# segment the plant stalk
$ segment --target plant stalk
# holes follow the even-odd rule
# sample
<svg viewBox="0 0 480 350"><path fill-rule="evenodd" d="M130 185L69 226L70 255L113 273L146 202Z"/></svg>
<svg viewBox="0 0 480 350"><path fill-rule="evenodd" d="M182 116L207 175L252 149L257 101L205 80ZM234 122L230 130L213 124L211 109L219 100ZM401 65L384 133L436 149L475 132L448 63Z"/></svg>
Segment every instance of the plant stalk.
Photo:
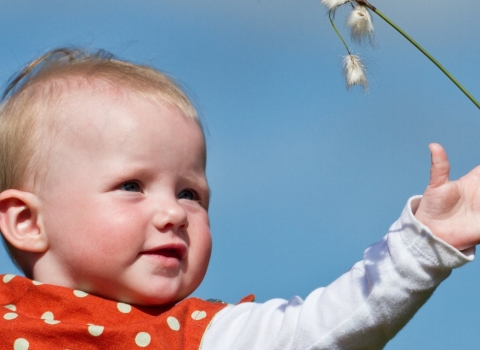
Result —
<svg viewBox="0 0 480 350"><path fill-rule="evenodd" d="M341 40L345 47L349 55L351 55L351 53L344 39L338 30L335 25L332 17L333 11L334 10L330 10L329 13L329 18L332 26L338 36Z"/></svg>
<svg viewBox="0 0 480 350"><path fill-rule="evenodd" d="M398 32L403 36L421 52L443 72L480 110L480 103L471 95L469 91L464 88L462 84L444 67L427 51L420 45L411 37L380 11L375 7L366 1L364 0L360 0L356 2L367 7L377 14L380 17Z"/></svg>

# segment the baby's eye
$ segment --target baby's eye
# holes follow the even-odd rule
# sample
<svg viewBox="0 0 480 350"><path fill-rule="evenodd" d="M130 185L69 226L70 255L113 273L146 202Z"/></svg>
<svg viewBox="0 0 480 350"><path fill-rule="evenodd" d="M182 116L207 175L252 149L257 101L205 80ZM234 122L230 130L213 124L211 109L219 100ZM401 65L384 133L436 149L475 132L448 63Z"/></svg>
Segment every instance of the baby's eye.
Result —
<svg viewBox="0 0 480 350"><path fill-rule="evenodd" d="M134 181L128 181L130 182L126 182L120 186L120 189L125 191L132 192L139 192L141 191L141 187L139 183Z"/></svg>
<svg viewBox="0 0 480 350"><path fill-rule="evenodd" d="M180 192L178 196L178 199L185 199L194 201L198 201L199 200L199 196L196 191L195 191L191 189L185 189Z"/></svg>

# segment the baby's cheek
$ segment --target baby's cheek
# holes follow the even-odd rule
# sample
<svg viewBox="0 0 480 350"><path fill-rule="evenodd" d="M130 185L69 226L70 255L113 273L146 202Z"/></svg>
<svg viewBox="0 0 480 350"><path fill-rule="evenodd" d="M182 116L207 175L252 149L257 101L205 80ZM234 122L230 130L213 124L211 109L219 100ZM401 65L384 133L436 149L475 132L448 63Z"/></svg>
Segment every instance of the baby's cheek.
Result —
<svg viewBox="0 0 480 350"><path fill-rule="evenodd" d="M205 227L203 231L196 237L192 243L196 245L194 250L189 258L189 263L195 271L195 283L200 284L203 279L208 267L212 250L212 241L210 231L208 227Z"/></svg>
<svg viewBox="0 0 480 350"><path fill-rule="evenodd" d="M138 221L141 215L131 215L135 213L128 213L104 209L96 212L84 213L88 215L82 215L82 221L77 229L77 243L82 249L84 256L97 259L97 263L111 263L117 260L126 258L131 255L136 256L141 249L145 235L144 236L145 225Z"/></svg>
<svg viewBox="0 0 480 350"><path fill-rule="evenodd" d="M99 223L96 230L96 234L93 238L97 240L99 244L109 249L132 249L137 246L141 247L145 239L145 232L147 229L147 225L137 221L130 217L125 217L116 216L102 223Z"/></svg>

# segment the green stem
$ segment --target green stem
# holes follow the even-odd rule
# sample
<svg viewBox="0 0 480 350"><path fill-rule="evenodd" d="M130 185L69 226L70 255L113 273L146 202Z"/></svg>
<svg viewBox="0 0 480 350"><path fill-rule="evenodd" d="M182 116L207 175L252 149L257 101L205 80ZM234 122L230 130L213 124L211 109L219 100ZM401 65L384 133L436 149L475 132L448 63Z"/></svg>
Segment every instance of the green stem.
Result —
<svg viewBox="0 0 480 350"><path fill-rule="evenodd" d="M373 6L365 2L367 7L368 7L385 21L397 31L402 35L420 51L441 70L461 91L480 109L480 104L460 83L450 72L446 69L430 54L412 38L405 32L387 17L377 9Z"/></svg>
<svg viewBox="0 0 480 350"><path fill-rule="evenodd" d="M329 18L332 26L335 31L343 43L349 55L351 55L351 53L344 39L336 27L333 20L332 16L333 10L330 10L329 13Z"/></svg>

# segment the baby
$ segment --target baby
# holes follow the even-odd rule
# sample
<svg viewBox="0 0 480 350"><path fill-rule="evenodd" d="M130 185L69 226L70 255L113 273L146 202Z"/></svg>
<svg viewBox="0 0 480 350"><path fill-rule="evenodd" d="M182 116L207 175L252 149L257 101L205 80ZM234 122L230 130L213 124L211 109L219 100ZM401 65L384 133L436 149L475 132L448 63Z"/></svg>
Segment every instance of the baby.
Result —
<svg viewBox="0 0 480 350"><path fill-rule="evenodd" d="M208 220L209 188L205 173L206 159L205 139L197 114L185 94L167 77L154 69L125 62L100 54L88 54L77 50L57 49L30 63L12 82L6 91L0 113L0 228L11 256L27 277L4 275L0 280L0 304L4 306L0 326L0 349L7 349L259 349L381 349L405 324L453 269L473 259L474 246L480 241L480 196L476 196L480 186L480 168L456 182L448 181L449 164L444 150L437 144L430 145L432 156L431 179L423 197L413 197L383 240L367 249L363 260L329 286L315 290L305 300L295 297L288 301L277 299L258 304L249 295L236 305L188 297L200 284L207 270L212 246Z"/></svg>

